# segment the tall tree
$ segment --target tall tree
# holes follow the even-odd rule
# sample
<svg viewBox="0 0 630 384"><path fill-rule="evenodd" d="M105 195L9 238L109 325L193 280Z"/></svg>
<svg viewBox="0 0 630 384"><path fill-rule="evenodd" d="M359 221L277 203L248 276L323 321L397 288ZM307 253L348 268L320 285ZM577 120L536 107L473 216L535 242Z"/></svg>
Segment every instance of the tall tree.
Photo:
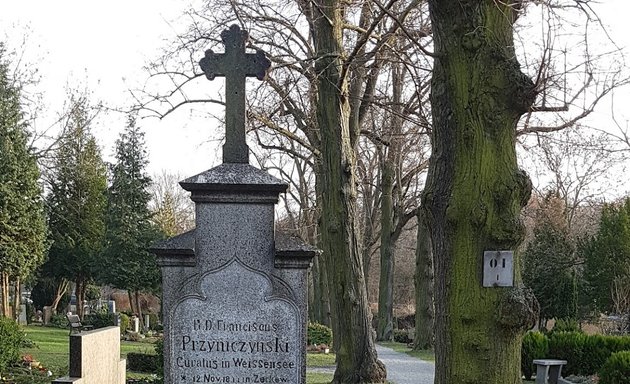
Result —
<svg viewBox="0 0 630 384"><path fill-rule="evenodd" d="M514 51L513 26L522 2L513 0L500 2L489 0L469 1L429 0L435 51L431 99L433 122L432 142L433 148L423 199L425 212L431 236L435 265L435 299L436 319L435 338L436 360L435 384L458 383L517 384L521 382L520 353L523 332L534 324L537 314L537 306L533 294L521 285L518 253L515 253L515 280L513 288L482 288L483 255L485 250L516 250L524 236L524 229L519 219L520 210L528 201L531 191L531 183L525 172L518 169L515 148L517 123L522 115L528 111L536 96L534 83L522 73Z"/></svg>
<svg viewBox="0 0 630 384"><path fill-rule="evenodd" d="M371 332L370 316L361 257L356 208L356 158L355 149L358 132L352 130L358 128L351 124L350 101L348 95L350 91L348 74L346 70L348 63L343 61L343 31L345 6L341 0L326 0L312 7L315 54L318 59L316 71L319 75L317 118L321 136L321 155L320 173L322 189L322 241L328 274L331 306L333 310L333 331L336 336L335 345L337 367L332 383L380 383L385 381L386 372L382 363L378 360Z"/></svg>
<svg viewBox="0 0 630 384"><path fill-rule="evenodd" d="M526 285L532 289L540 305L539 324L541 328L546 326L546 320L554 318L567 318L576 319L578 314L577 263L575 245L570 236L566 212L567 208L558 196L547 195L538 211L533 238L528 244L523 255L523 279Z"/></svg>
<svg viewBox="0 0 630 384"><path fill-rule="evenodd" d="M132 308L142 321L139 293L143 291L156 291L159 285L159 272L153 255L148 252L149 246L162 236L152 221L152 214L149 208L151 178L146 174L147 158L143 132L136 125L134 117L130 117L127 126L116 142L115 164L111 167L111 184L108 189L105 246L100 277L100 281L128 291Z"/></svg>
<svg viewBox="0 0 630 384"><path fill-rule="evenodd" d="M583 245L581 251L585 261L585 279L588 285L588 296L593 307L600 311L613 311L618 307L613 299L618 298L613 294L620 288L619 284L630 281L630 197L617 204L607 204L602 211L599 228L596 234Z"/></svg>
<svg viewBox="0 0 630 384"><path fill-rule="evenodd" d="M21 91L17 82L10 77L3 44L0 41L0 296L0 316L16 318L20 308L21 282L33 272L43 261L47 245L46 236L47 230L43 207L42 190L38 182L40 175L35 158L28 146L28 136L21 106ZM12 284L14 291L14 297L11 312L9 288Z"/></svg>
<svg viewBox="0 0 630 384"><path fill-rule="evenodd" d="M66 280L74 281L78 315L83 317L83 304L87 287L94 277L96 264L102 251L105 227L106 189L107 185L106 168L96 141L90 130L90 124L92 117L88 100L84 96L70 101L74 105L69 119L68 130L61 139L54 162L50 185L50 194L48 198L49 217L52 245L47 263L53 268L48 271L57 279L60 295L64 291L62 287L66 284Z"/></svg>

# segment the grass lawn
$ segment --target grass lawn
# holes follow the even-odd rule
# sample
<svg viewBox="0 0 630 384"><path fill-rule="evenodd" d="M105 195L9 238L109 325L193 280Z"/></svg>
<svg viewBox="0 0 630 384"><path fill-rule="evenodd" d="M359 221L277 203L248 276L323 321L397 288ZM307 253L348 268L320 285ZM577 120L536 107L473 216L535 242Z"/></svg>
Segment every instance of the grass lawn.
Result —
<svg viewBox="0 0 630 384"><path fill-rule="evenodd" d="M431 361L435 361L434 351L430 350L425 350L415 351L410 348L404 343L392 342L379 342L378 344L392 349L397 352L405 353L411 356L422 360Z"/></svg>
<svg viewBox="0 0 630 384"><path fill-rule="evenodd" d="M24 328L27 339L32 340L37 346L33 348L22 348L21 354L30 354L37 361L41 362L43 366L50 370L55 377L67 375L68 371L69 357L69 330L56 328L31 325ZM121 341L121 356L125 356L130 352L154 353L154 348L153 344L141 342L135 342Z"/></svg>
<svg viewBox="0 0 630 384"><path fill-rule="evenodd" d="M54 378L67 375L69 362L69 331L70 330L32 325L23 328L26 334L27 339L32 340L36 345L36 347L30 348L21 348L21 355L28 354L53 373ZM145 342L137 342L121 341L121 357L126 356L128 352L155 353L153 344ZM334 354L309 354L307 356L307 366L314 367L334 366L335 358ZM320 384L329 383L332 379L332 374L309 372L307 375L307 384ZM128 372L128 377L133 378L137 378L146 377L147 375L138 373Z"/></svg>

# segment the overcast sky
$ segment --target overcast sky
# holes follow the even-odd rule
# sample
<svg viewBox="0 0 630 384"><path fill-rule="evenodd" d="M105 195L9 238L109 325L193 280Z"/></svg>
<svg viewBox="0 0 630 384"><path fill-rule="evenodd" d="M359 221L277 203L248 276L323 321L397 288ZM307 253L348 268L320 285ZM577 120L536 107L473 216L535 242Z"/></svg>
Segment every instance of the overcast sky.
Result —
<svg viewBox="0 0 630 384"><path fill-rule="evenodd" d="M127 89L134 88L146 80L147 74L142 68L158 55L166 44L185 23L180 17L188 2L184 0L114 0L104 1L74 0L26 0L14 1L0 0L0 38L8 40L10 48L24 53L26 62L37 68L42 81L37 88L43 93L45 109L41 114L43 118L37 125L40 130L51 122L66 98L65 88L88 88L93 94L94 100L100 100L110 105L120 105L128 101ZM219 157L212 153L216 146L206 143L214 122L194 121L181 114L160 122L155 119L140 121L145 132L150 155L150 173L162 171L178 172L187 177L216 165ZM623 47L630 47L630 30L627 16L630 12L630 3L626 0L602 0L599 13L614 39ZM109 161L113 152L113 143L124 126L124 118L109 113L99 121L93 130L104 150L104 155ZM605 109L597 112L603 117L611 111ZM625 98L630 92L624 90L617 93ZM26 46L21 44L26 34Z"/></svg>

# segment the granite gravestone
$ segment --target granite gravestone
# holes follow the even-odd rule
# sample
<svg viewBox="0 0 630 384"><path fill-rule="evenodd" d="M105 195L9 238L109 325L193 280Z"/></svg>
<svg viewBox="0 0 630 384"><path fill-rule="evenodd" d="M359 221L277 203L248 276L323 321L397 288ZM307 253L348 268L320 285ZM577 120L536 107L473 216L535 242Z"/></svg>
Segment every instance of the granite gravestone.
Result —
<svg viewBox="0 0 630 384"><path fill-rule="evenodd" d="M163 279L163 307L165 336L164 355L165 383L304 383L307 310L307 270L318 251L294 238L276 233L274 229L274 205L287 187L285 183L248 164L248 150L245 140L245 76L255 76L263 80L270 63L260 51L255 54L246 53L247 33L235 25L221 34L226 52L218 55L208 50L200 63L209 80L219 76L226 76L226 139L223 164L181 182L181 186L189 192L196 206L196 229L155 245L152 250L157 256Z"/></svg>

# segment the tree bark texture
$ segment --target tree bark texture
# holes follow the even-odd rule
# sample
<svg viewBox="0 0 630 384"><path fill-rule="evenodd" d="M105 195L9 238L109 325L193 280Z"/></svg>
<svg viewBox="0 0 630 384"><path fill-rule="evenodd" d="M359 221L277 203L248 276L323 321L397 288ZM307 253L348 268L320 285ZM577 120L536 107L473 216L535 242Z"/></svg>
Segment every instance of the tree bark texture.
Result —
<svg viewBox="0 0 630 384"><path fill-rule="evenodd" d="M20 311L21 307L21 280L19 277L15 277L14 282L14 289L12 318L17 321L19 318Z"/></svg>
<svg viewBox="0 0 630 384"><path fill-rule="evenodd" d="M332 383L385 383L385 368L377 357L371 330L370 317L361 258L356 211L355 158L350 136L349 119L348 80L340 77L344 51L342 43L343 7L341 2L333 0L320 1L317 8L315 41L317 62L318 88L317 116L321 134L322 230L322 240L329 284L331 308L333 312L333 329L337 366Z"/></svg>
<svg viewBox="0 0 630 384"><path fill-rule="evenodd" d="M416 307L415 320L415 331L413 345L413 350L424 350L433 348L434 326L433 280L434 276L433 269L433 263L430 238L423 212L421 209L417 214L417 223L416 266L414 278L415 288L415 303Z"/></svg>
<svg viewBox="0 0 630 384"><path fill-rule="evenodd" d="M393 165L389 159L386 159L383 171L382 183L381 212L381 232L380 255L380 273L379 286L378 309L377 341L390 341L393 337L393 297L394 275L395 262L394 257L394 243L391 236L393 229L393 205L392 196L394 181L394 169Z"/></svg>
<svg viewBox="0 0 630 384"><path fill-rule="evenodd" d="M396 234L396 214L394 204L394 188L397 177L397 168L401 154L400 135L402 131L402 91L404 80L403 71L400 64L392 64L392 91L393 95L390 122L389 146L382 166L381 189L381 231L380 254L380 269L378 313L377 340L388 341L393 340L393 300L395 261L395 243L400 233Z"/></svg>
<svg viewBox="0 0 630 384"><path fill-rule="evenodd" d="M436 384L520 384L520 355L522 334L537 318L537 303L532 293L521 285L518 254L515 261L515 286L511 288L482 288L483 250L515 250L524 238L524 228L519 219L520 210L528 201L531 191L531 183L524 171L518 170L515 147L516 125L521 115L528 111L535 98L534 84L522 73L514 52L513 26L519 5L518 1L470 0L461 1L429 0L434 40L435 59L433 72L431 100L433 119L432 154L423 200L432 242L435 263L436 355Z"/></svg>
<svg viewBox="0 0 630 384"><path fill-rule="evenodd" d="M0 314L4 317L10 318L11 316L9 302L9 275L6 273L0 271L0 285L1 293L0 291L1 299L1 310Z"/></svg>

